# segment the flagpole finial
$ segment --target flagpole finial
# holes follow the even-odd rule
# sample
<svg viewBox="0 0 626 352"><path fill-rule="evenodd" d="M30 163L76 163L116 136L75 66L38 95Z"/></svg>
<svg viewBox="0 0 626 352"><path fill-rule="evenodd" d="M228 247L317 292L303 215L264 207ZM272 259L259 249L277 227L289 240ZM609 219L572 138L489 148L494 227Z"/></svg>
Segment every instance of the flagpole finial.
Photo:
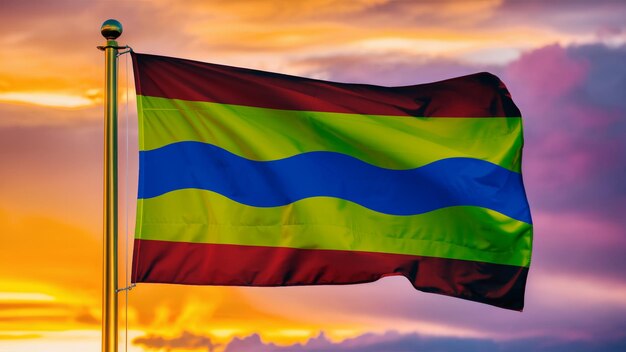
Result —
<svg viewBox="0 0 626 352"><path fill-rule="evenodd" d="M114 40L118 38L123 32L123 28L120 22L114 19L109 19L104 21L101 27L101 32L102 36L109 40Z"/></svg>

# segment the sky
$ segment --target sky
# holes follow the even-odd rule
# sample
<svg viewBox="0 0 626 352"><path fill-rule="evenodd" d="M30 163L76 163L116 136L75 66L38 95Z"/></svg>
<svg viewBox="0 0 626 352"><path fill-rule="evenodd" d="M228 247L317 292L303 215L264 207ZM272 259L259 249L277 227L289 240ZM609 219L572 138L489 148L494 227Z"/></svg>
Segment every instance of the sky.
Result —
<svg viewBox="0 0 626 352"><path fill-rule="evenodd" d="M207 0L172 1L0 0L0 20L3 25L0 59L0 351L100 351L100 319L102 228L103 53L94 48L104 42L99 32L102 21L116 17L125 27L118 43L132 46L135 51L280 72L336 81L408 86L488 70L503 79L523 114L525 135L523 173L534 221L535 237L525 310L521 313L467 301L415 291L405 278L393 277L362 285L274 288L202 287L142 284L120 298L120 350L237 352L260 351L609 351L626 350L626 100L626 2L617 0L524 1L500 0L469 1L317 0L297 1ZM120 57L120 224L122 258L127 253L126 238L132 238L136 176L136 115L132 77L127 76L128 56ZM125 285L125 261L121 261L120 285Z"/></svg>

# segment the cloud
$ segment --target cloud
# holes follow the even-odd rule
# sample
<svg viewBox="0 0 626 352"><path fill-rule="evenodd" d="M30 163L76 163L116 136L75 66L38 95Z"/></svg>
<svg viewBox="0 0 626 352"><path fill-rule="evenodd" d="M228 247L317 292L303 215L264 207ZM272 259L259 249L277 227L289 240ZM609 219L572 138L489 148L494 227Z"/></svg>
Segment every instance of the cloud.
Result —
<svg viewBox="0 0 626 352"><path fill-rule="evenodd" d="M529 194L535 209L585 211L601 213L613 218L626 203L626 154L614 152L626 149L626 141L621 136L626 130L626 108L616 92L626 90L626 68L622 65L607 67L607 63L626 60L626 48L611 48L601 45L574 46L566 48L554 45L528 53L505 69L503 76L524 115L526 136L525 167Z"/></svg>
<svg viewBox="0 0 626 352"><path fill-rule="evenodd" d="M626 14L626 5L623 1L607 0L594 1L594 6L589 6L589 2L585 0L548 1L544 0L533 0L527 1L505 0L491 19L493 25L499 26L504 24L513 25L532 25L544 28L551 28L572 33L591 33L604 26L624 27L623 19Z"/></svg>
<svg viewBox="0 0 626 352"><path fill-rule="evenodd" d="M565 49L568 55L574 60L585 60L592 63L588 68L587 82L580 87L582 95L592 103L605 108L615 108L626 109L626 101L620 91L626 84L626 71L621 64L626 56L626 45L618 47L609 47L598 44L592 45L572 46Z"/></svg>
<svg viewBox="0 0 626 352"><path fill-rule="evenodd" d="M509 340L502 340L444 337L427 337L414 333L403 334L396 331L390 331L382 334L367 333L338 342L333 342L323 333L301 344L279 345L269 342L264 342L258 334L253 334L243 338L235 338L224 347L223 352L331 352L369 352L392 351L396 352L435 351L445 352L450 351L478 352L487 351L516 352L534 351L541 352L587 352L603 350L612 351L626 349L626 337L622 336L618 338L602 341L596 341L572 338L567 340L560 340L549 338L529 338ZM209 351L213 351L218 345L214 344L210 337L184 332L181 336L173 338L165 338L155 335L134 338L133 344L151 349L168 351L205 348Z"/></svg>
<svg viewBox="0 0 626 352"><path fill-rule="evenodd" d="M237 338L230 342L224 352L251 352L255 351L276 352L323 352L327 351L348 352L378 352L382 351L409 352L421 350L432 351L456 351L461 350L470 352L477 351L494 350L496 344L488 340L453 338L424 338L416 334L402 334L395 332L388 332L384 334L366 334L337 343L331 342L323 333L318 336L307 341L306 343L288 346L281 346L271 343L263 343L259 336L255 334L242 339Z"/></svg>
<svg viewBox="0 0 626 352"><path fill-rule="evenodd" d="M442 58L431 58L418 55L408 55L398 56L379 54L375 55L344 55L311 57L292 61L291 66L300 71L303 75L342 82L361 83L394 86L410 85L447 79L451 77L469 74L481 71L498 69L494 66L473 65L450 59Z"/></svg>
<svg viewBox="0 0 626 352"><path fill-rule="evenodd" d="M554 100L570 93L584 82L588 74L590 63L584 58L571 58L561 46L553 44L526 53L517 60L508 65L506 69L506 75L509 80L513 80L515 84L524 87L523 92L532 96L523 98L539 103L554 104Z"/></svg>
<svg viewBox="0 0 626 352"><path fill-rule="evenodd" d="M297 2L286 0L268 0L264 1L246 0L214 0L210 1L195 0L187 2L182 11L187 11L199 17L206 12L216 21L234 18L243 22L252 23L275 24L277 20L282 24L286 24L328 21L344 21L348 20L355 24L383 24L395 19L395 24L420 21L431 26L435 21L447 20L451 23L462 23L466 24L490 17L495 9L501 4L503 0L480 0L469 3L463 0L419 1L365 0L356 0L348 2L340 0L314 0L303 2ZM158 2L163 6L171 6L172 0L162 0Z"/></svg>
<svg viewBox="0 0 626 352"><path fill-rule="evenodd" d="M235 1L191 1L182 6L171 0L125 2L115 1L97 2L65 0L54 1L54 6L44 1L30 2L7 0L3 2L3 23L11 30L0 37L0 45L12 49L0 52L0 94L8 94L15 100L52 104L87 105L94 98L84 93L102 87L102 53L94 48L103 41L98 32L100 23L107 18L116 17L123 23L125 31L119 43L130 44L137 51L277 70L289 72L288 61L325 55L371 54L408 57L412 55L453 57L474 62L504 62L516 57L522 50L552 41L574 42L586 39L577 34L562 33L559 29L522 25L514 27L498 22L502 18L516 18L518 12L538 12L537 7L545 9L543 16L561 16L561 9L547 3L517 9L517 5L499 0L463 1L459 0L431 1L401 1L377 0L341 1L337 0L291 1L278 0L268 1L239 0ZM625 33L622 23L605 23L601 17L569 16L574 25L580 21L593 22L595 31L614 41ZM601 6L565 6L579 15L583 7L586 13L619 14L622 7L607 4ZM71 49L58 56L58 37L71 43ZM54 27L54 38L49 36Z"/></svg>
<svg viewBox="0 0 626 352"><path fill-rule="evenodd" d="M133 344L141 346L149 350L157 350L172 351L178 349L195 349L204 348L209 352L213 352L215 348L220 346L220 344L214 344L210 337L195 334L185 331L180 336L171 338L165 338L161 336L153 335L138 337L132 340Z"/></svg>
<svg viewBox="0 0 626 352"><path fill-rule="evenodd" d="M74 108L88 106L94 104L94 101L83 96L65 94L41 92L6 92L4 93L0 93L0 102L8 102L29 103L37 105L52 107L57 107Z"/></svg>
<svg viewBox="0 0 626 352"><path fill-rule="evenodd" d="M12 166L0 168L0 205L15 211L20 211L24 214L43 214L52 219L96 233L100 232L101 211L100 194L93 191L101 188L102 123L96 120L77 123L81 118L81 111L72 111L67 113L77 117L75 123L51 125L13 126L0 128L0 157L5 165ZM55 112L40 108L31 110L36 115L32 118L54 118ZM82 114L88 113L83 110ZM19 240L16 245L21 244Z"/></svg>
<svg viewBox="0 0 626 352"><path fill-rule="evenodd" d="M93 289L97 287L85 287L85 278L98 271L98 242L84 230L58 220L44 216L25 215L0 208L0 234L12 234L2 238L3 245L0 249L0 275L8 281L35 279L36 281L52 283L75 283L81 289ZM39 258L46 257L49 252L54 251L53 265L48 263L44 272ZM74 246L82 248L82 251L75 251ZM82 263L81 267L76 267L75 263Z"/></svg>
<svg viewBox="0 0 626 352"><path fill-rule="evenodd" d="M77 99L86 99L84 92L101 87L102 67L102 53L94 48L103 41L98 32L100 23L107 18L116 17L123 23L125 31L119 43L129 44L139 52L146 51L154 53L257 67L285 69L287 60L332 53L360 53L407 54L458 56L462 53L472 60L502 61L515 57L521 49L559 39L559 33L538 31L533 27L511 29L505 25L486 36L483 29L485 23L490 23L501 4L501 0L462 1L458 0L426 1L361 0L357 1L320 0L310 1L193 1L179 7L174 1L104 2L78 2L70 0L55 1L54 6L38 0L35 7L31 2L8 0L3 2L3 22L11 30L0 38L0 45L12 48L0 53L0 93L23 94L36 88L44 94L65 94ZM76 50L65 50L62 55L53 55L58 49L58 41L49 36L50 28L54 28L54 37L67 39ZM88 29L76 32L75 28ZM70 10L73 16L65 16Z"/></svg>

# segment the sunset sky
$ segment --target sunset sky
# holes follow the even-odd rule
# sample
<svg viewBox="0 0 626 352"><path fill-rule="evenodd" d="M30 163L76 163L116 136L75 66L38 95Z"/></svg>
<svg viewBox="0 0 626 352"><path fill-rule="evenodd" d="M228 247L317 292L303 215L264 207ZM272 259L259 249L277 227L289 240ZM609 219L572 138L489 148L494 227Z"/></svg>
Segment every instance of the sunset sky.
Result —
<svg viewBox="0 0 626 352"><path fill-rule="evenodd" d="M406 278L394 277L362 285L274 288L201 287L141 284L130 292L126 320L125 295L120 296L120 339L122 351L128 321L128 351L367 351L626 351L626 1L614 0L513 0L439 1L349 0L192 0L188 1L148 0L0 0L0 178L0 351L100 351L103 114L102 103L104 56L95 47L103 43L99 25L108 18L116 18L125 26L119 44L132 46L135 51L280 72L335 81L395 85L424 83L482 71L494 72L506 83L524 118L525 142L523 171L535 228L534 253L528 281L525 311L521 313L414 290ZM127 80L128 56L120 57L120 227L121 257L126 255L124 235L132 238L136 192L136 114L132 76ZM123 261L119 280L125 280Z"/></svg>

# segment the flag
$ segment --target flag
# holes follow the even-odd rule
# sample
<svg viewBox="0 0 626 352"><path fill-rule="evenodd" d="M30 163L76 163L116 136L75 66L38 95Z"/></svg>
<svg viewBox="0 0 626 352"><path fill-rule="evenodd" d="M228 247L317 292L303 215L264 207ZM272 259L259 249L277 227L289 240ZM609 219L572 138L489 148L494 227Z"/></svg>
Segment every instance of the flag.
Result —
<svg viewBox="0 0 626 352"><path fill-rule="evenodd" d="M131 281L178 284L268 286L365 283L390 275L403 275L420 291L443 294L521 311L531 254L532 221L521 177L522 118L503 83L494 74L480 73L428 84L398 87L338 83L167 57L134 53L133 60L139 119L139 183L136 230Z"/></svg>

